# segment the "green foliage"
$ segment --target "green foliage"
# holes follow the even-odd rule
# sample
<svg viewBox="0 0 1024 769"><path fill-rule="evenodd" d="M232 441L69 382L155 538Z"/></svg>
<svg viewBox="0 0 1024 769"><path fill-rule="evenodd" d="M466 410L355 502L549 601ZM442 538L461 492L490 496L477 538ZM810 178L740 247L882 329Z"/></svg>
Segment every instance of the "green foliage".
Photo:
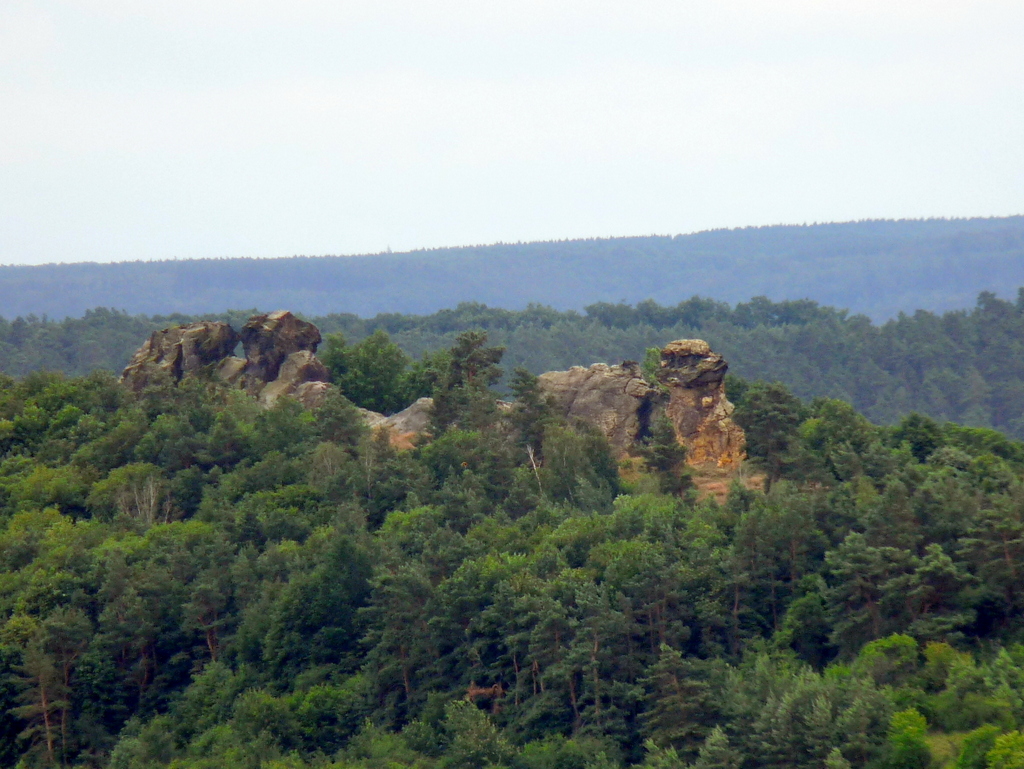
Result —
<svg viewBox="0 0 1024 769"><path fill-rule="evenodd" d="M890 722L885 766L895 769L925 769L929 764L931 757L925 738L927 731L927 721L916 709L910 709L894 713Z"/></svg>
<svg viewBox="0 0 1024 769"><path fill-rule="evenodd" d="M766 488L781 478L791 458L790 453L797 440L797 430L803 420L805 413L804 405L780 383L756 383L746 391L741 406L735 412L735 420L745 430L747 441L747 454L763 463L767 474Z"/></svg>
<svg viewBox="0 0 1024 769"><path fill-rule="evenodd" d="M411 360L383 329L379 329L358 343L349 347L341 333L329 334L325 339L321 359L330 372L332 381L350 401L362 408L386 414L392 414L405 408L418 398L430 395L432 387L420 371L411 369Z"/></svg>
<svg viewBox="0 0 1024 769"><path fill-rule="evenodd" d="M992 748L988 753L986 759L986 769L1021 769L1024 765L1024 735L1019 730L996 737Z"/></svg>
<svg viewBox="0 0 1024 769"><path fill-rule="evenodd" d="M993 725L985 725L965 735L955 769L986 769L989 753L995 745L995 741L1001 732L1000 727Z"/></svg>
<svg viewBox="0 0 1024 769"><path fill-rule="evenodd" d="M909 676L917 671L919 660L919 647L914 638L901 634L895 634L867 644L861 649L854 663L854 667L857 671L869 676L879 685L896 685L906 683Z"/></svg>
<svg viewBox="0 0 1024 769"><path fill-rule="evenodd" d="M945 443L945 439L941 426L935 421L913 411L902 419L893 432L893 438L898 442L906 442L913 456L920 462L924 462L933 453Z"/></svg>
<svg viewBox="0 0 1024 769"><path fill-rule="evenodd" d="M657 347L650 347L645 350L644 358L641 364L641 370L645 379L650 383L656 385L658 382L657 376L661 367L661 349Z"/></svg>
<svg viewBox="0 0 1024 769"><path fill-rule="evenodd" d="M477 767L498 766L506 764L513 754L513 748L484 713L470 702L464 701L454 701L445 708L444 728L448 735L448 747L441 765L453 769L477 769Z"/></svg>
<svg viewBox="0 0 1024 769"><path fill-rule="evenodd" d="M693 764L694 769L739 769L742 763L742 756L738 751L731 749L728 737L720 726L716 726L701 746L697 759Z"/></svg>
<svg viewBox="0 0 1024 769"><path fill-rule="evenodd" d="M604 509L609 506L618 489L618 469L611 457L606 439L593 428L583 425L574 427L553 427L546 431L542 445L542 453L545 460L540 473L540 485L546 496L552 500L566 502L585 510Z"/></svg>
<svg viewBox="0 0 1024 769"><path fill-rule="evenodd" d="M662 493L679 495L693 487L692 473L685 464L687 451L685 446L681 445L676 437L675 430L668 418L661 415L653 424L650 435L641 452L648 466L657 476Z"/></svg>
<svg viewBox="0 0 1024 769"><path fill-rule="evenodd" d="M926 768L930 744L962 745L959 769L1017 766L1024 718L1024 591L1024 469L1022 445L983 429L910 421L895 430L876 427L840 400L819 399L806 406L782 387L751 382L738 398L778 475L766 493L735 483L724 503L681 491L688 474L670 425L655 421L644 458L662 483L629 494L601 433L557 418L526 370L513 375L514 405L499 407L495 386L501 352L472 333L434 361L443 427L405 451L366 429L352 402L335 392L313 413L286 399L269 411L213 382L158 387L133 397L107 376L72 379L46 373L0 384L0 766L221 767L507 767L517 769L610 769L627 766L795 769Z"/></svg>
<svg viewBox="0 0 1024 769"><path fill-rule="evenodd" d="M545 430L555 422L554 410L550 398L545 396L541 390L537 377L524 368L518 366L513 372L509 385L515 400L515 408L510 415L510 421L517 434L518 440L527 450L535 460L539 457Z"/></svg>
<svg viewBox="0 0 1024 769"><path fill-rule="evenodd" d="M439 434L456 425L469 429L492 426L497 414L494 395L490 390L502 376L499 365L504 353L504 347L487 347L487 333L482 331L466 331L459 335L449 353L446 370L442 375L434 392L432 423L435 432Z"/></svg>

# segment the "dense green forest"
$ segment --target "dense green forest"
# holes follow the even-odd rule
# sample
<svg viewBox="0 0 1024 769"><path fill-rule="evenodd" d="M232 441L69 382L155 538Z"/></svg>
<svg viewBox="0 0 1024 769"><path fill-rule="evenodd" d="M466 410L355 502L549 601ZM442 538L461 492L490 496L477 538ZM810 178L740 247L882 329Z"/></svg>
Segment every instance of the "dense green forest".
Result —
<svg viewBox="0 0 1024 769"><path fill-rule="evenodd" d="M754 464L771 482L767 493L737 480L723 503L699 496L676 448L654 431L641 465L622 473L599 434L554 418L524 369L509 377L518 406L499 410L494 389L502 356L481 332L467 332L425 368L402 363L390 381L397 385L429 369L435 403L431 437L405 452L367 431L350 401L337 392L312 413L287 398L263 411L245 394L200 377L131 394L104 371L77 378L42 372L0 384L0 766L153 768L604 769L634 765L651 768L782 769L1017 769L1024 765L1024 445L995 432L909 415L893 427L878 427L840 400L801 401L781 384L728 380ZM331 344L348 393L369 392L355 372L381 370L368 350L393 361L395 347Z"/></svg>
<svg viewBox="0 0 1024 769"><path fill-rule="evenodd" d="M7 318L32 314L62 319L98 307L113 307L131 314L208 313L231 307L286 308L312 316L344 311L368 317L383 312L426 314L469 300L507 309L522 309L532 302L574 311L596 302L637 302L649 299L670 305L696 293L734 303L762 294L774 300L803 298L865 314L879 322L919 308L938 312L967 307L978 293L1024 285L1024 216L999 218L877 221L717 230L693 234L492 245L390 254L252 259L237 258L101 264L81 263L0 267L0 307Z"/></svg>
<svg viewBox="0 0 1024 769"><path fill-rule="evenodd" d="M522 366L535 373L604 361L641 360L646 349L679 338L702 337L727 358L733 372L747 378L783 382L803 399L824 396L846 400L877 424L893 424L912 411L973 426L992 427L1024 440L1024 297L1011 302L983 293L972 310L938 314L920 311L875 326L868 319L808 301L771 302L763 297L734 305L694 297L671 307L648 301L635 305L593 304L580 313L537 306L515 312L471 304L425 316L387 314L368 319L339 314L311 318L325 334L339 333L351 344L383 331L413 358L450 346L462 330L485 329L494 343L506 347L505 362L511 367ZM100 369L118 371L152 330L195 319L191 316L144 317L97 309L78 319L59 321L32 319L0 320L0 371L20 376L41 368L77 375ZM204 316L229 321L238 328L253 311Z"/></svg>

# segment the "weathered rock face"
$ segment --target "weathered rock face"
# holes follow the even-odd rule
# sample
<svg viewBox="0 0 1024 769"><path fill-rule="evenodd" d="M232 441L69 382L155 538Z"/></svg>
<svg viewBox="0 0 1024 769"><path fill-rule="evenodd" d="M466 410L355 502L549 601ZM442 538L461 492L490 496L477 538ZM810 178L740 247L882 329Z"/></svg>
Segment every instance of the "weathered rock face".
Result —
<svg viewBox="0 0 1024 769"><path fill-rule="evenodd" d="M643 378L638 363L626 362L620 365L595 364L587 368L574 367L566 371L544 373L538 379L543 391L553 399L556 407L565 417L582 421L596 426L608 439L613 451L623 455L639 440L643 438L648 429L650 414L659 391Z"/></svg>
<svg viewBox="0 0 1024 769"><path fill-rule="evenodd" d="M217 376L230 385L238 385L246 365L246 359L233 356L226 358L219 363L215 372Z"/></svg>
<svg viewBox="0 0 1024 769"><path fill-rule="evenodd" d="M731 419L733 408L725 396L723 380L728 364L702 340L678 340L663 348L657 385L646 381L637 363L629 362L612 366L600 364L540 375L539 384L565 417L590 423L604 433L616 454L624 457L649 435L652 420L665 414L673 425L678 441L689 448L688 462L695 465L712 463L725 467L743 459L745 439L742 431ZM310 409L321 404L330 387L328 370L314 354L322 338L316 327L285 310L251 317L239 335L226 323L202 322L155 332L133 357L120 379L136 392L157 378L167 376L174 382L209 367L227 384L245 389L265 407L272 407L282 396L294 397ZM371 427L388 429L397 445L412 447L415 437L428 431L432 399L422 398L403 411L388 417L363 410L363 417ZM246 353L245 359L232 356L240 340Z"/></svg>
<svg viewBox="0 0 1024 769"><path fill-rule="evenodd" d="M251 317L242 328L240 335L247 362L242 377L245 389L256 395L264 385L277 379L281 368L287 358L294 353L304 351L314 354L322 338L317 326L295 317L290 311L279 311Z"/></svg>
<svg viewBox="0 0 1024 769"><path fill-rule="evenodd" d="M384 429L389 432L392 445L402 449L411 449L415 444L415 439L428 432L433 404L433 398L424 397L419 399L405 409L390 416L360 408L359 412L367 426L374 430Z"/></svg>
<svg viewBox="0 0 1024 769"><path fill-rule="evenodd" d="M205 322L158 331L136 352L121 378L126 385L138 392L157 376L169 375L175 382L208 366L227 384L245 389L249 394L257 397L262 405L270 407L282 396L293 396L309 408L319 406L329 389L327 369L314 354L322 336L315 325L299 319L286 310L250 317L239 335L227 323ZM246 358L233 357L233 353L240 341L244 347Z"/></svg>
<svg viewBox="0 0 1024 769"><path fill-rule="evenodd" d="M422 397L402 411L396 413L386 418L384 423L400 435L411 434L420 434L427 431L430 423L431 413L433 406L433 398Z"/></svg>
<svg viewBox="0 0 1024 769"><path fill-rule="evenodd" d="M282 396L297 396L299 389L304 387L303 397L299 399L311 402L317 400L316 391L321 399L326 392L326 388L313 388L304 386L316 383L326 385L330 375L323 363L309 350L300 350L289 355L280 366L277 377L273 381L266 383L259 392L258 399L261 404L269 408Z"/></svg>
<svg viewBox="0 0 1024 769"><path fill-rule="evenodd" d="M723 380L728 365L703 340L679 340L666 346L661 353L661 368L657 375L659 387L646 382L637 363L627 362L617 366L595 364L587 368L575 367L567 371L546 373L538 377L541 387L565 417L590 423L600 429L618 455L624 456L649 434L652 419L666 415L673 425L678 440L689 449L688 462L693 465L715 464L725 467L743 459L745 442L743 431L730 419L733 408L725 396Z"/></svg>
<svg viewBox="0 0 1024 769"><path fill-rule="evenodd" d="M315 409L322 405L329 391L334 386L325 381L310 381L299 385L292 394L302 405L308 409Z"/></svg>
<svg viewBox="0 0 1024 769"><path fill-rule="evenodd" d="M745 437L743 431L731 418L734 408L726 397L723 380L728 367L723 358L711 350L704 340L678 340L668 344L661 352L661 367L656 377L669 393L667 403L659 404L659 411L667 416L675 429L677 439L688 448L688 463L694 465L716 464L721 467L733 466L745 457Z"/></svg>
<svg viewBox="0 0 1024 769"><path fill-rule="evenodd" d="M226 323L205 321L154 332L148 340L137 350L122 374L121 381L132 390L140 391L156 377L165 375L176 383L187 375L196 373L205 367L215 364L232 354L239 341L238 334Z"/></svg>

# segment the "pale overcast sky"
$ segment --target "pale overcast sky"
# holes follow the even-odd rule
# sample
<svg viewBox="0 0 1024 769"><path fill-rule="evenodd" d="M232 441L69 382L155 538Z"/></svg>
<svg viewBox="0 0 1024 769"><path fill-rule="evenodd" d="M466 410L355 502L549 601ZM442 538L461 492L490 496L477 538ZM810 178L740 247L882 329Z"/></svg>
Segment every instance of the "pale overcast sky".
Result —
<svg viewBox="0 0 1024 769"><path fill-rule="evenodd" d="M0 0L0 263L247 255L342 254L507 241L682 232L719 227L854 219L1018 214L1024 206L1024 1L919 2L915 0L622 0L414 1L194 0Z"/></svg>

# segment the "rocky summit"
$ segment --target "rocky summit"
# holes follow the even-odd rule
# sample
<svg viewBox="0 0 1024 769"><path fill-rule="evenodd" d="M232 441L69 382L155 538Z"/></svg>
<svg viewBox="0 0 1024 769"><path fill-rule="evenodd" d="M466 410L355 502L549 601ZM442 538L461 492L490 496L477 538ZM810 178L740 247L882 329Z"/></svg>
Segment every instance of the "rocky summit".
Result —
<svg viewBox="0 0 1024 769"><path fill-rule="evenodd" d="M314 355L322 337L316 326L298 318L286 310L252 316L238 334L226 323L206 321L156 331L134 355L121 376L121 381L132 390L139 391L164 377L176 383L186 376L206 371L228 383L241 388L258 399L262 405L270 407L282 396L295 397L309 408L320 404L329 385L327 368ZM232 355L240 342L245 353L244 359Z"/></svg>
<svg viewBox="0 0 1024 769"><path fill-rule="evenodd" d="M745 436L742 429L730 418L735 408L726 398L724 380L728 365L721 356L713 352L704 340L680 340L669 343L662 351L657 379L668 395L659 399L655 410L664 413L672 424L678 440L688 447L688 462L693 465L716 464L721 467L734 465L745 457Z"/></svg>
<svg viewBox="0 0 1024 769"><path fill-rule="evenodd" d="M307 352L313 355L322 339L319 329L313 324L298 318L289 311L279 311L253 316L245 323L239 335L245 352L246 364L242 375L245 381L245 389L257 393L263 386L276 380L286 360L294 353Z"/></svg>
<svg viewBox="0 0 1024 769"><path fill-rule="evenodd" d="M665 346L653 381L646 376L638 363L627 361L615 366L602 363L542 374L538 383L564 417L596 426L620 458L629 455L650 435L654 420L667 416L679 442L687 447L689 464L731 467L744 458L745 439L742 429L730 419L734 408L725 395L723 379L729 366L704 340L677 340ZM251 317L238 333L225 323L205 321L155 332L132 358L120 379L135 392L165 377L174 382L204 371L248 392L267 408L283 397L293 397L312 409L321 403L330 387L328 370L315 354L322 337L317 327L285 310ZM424 397L404 411L389 417L361 409L369 427L391 431L397 445L412 446L415 436L427 431L432 401ZM240 342L246 357L232 355Z"/></svg>
<svg viewBox="0 0 1024 769"><path fill-rule="evenodd" d="M221 322L204 321L157 331L134 353L120 380L133 391L140 391L156 379L165 377L174 382L180 381L184 376L197 373L206 367L218 363L232 354L239 341L239 336L229 324Z"/></svg>
<svg viewBox="0 0 1024 769"><path fill-rule="evenodd" d="M654 420L661 416L668 418L680 443L688 448L687 461L692 465L733 466L745 457L745 437L742 430L731 418L733 406L726 398L723 381L728 365L704 340L678 340L668 344L661 352L660 366L654 383L648 381L636 362L627 362L612 366L603 363L543 374L539 378L542 389L550 396L563 416L594 425L606 436L615 452L624 457L649 435Z"/></svg>

